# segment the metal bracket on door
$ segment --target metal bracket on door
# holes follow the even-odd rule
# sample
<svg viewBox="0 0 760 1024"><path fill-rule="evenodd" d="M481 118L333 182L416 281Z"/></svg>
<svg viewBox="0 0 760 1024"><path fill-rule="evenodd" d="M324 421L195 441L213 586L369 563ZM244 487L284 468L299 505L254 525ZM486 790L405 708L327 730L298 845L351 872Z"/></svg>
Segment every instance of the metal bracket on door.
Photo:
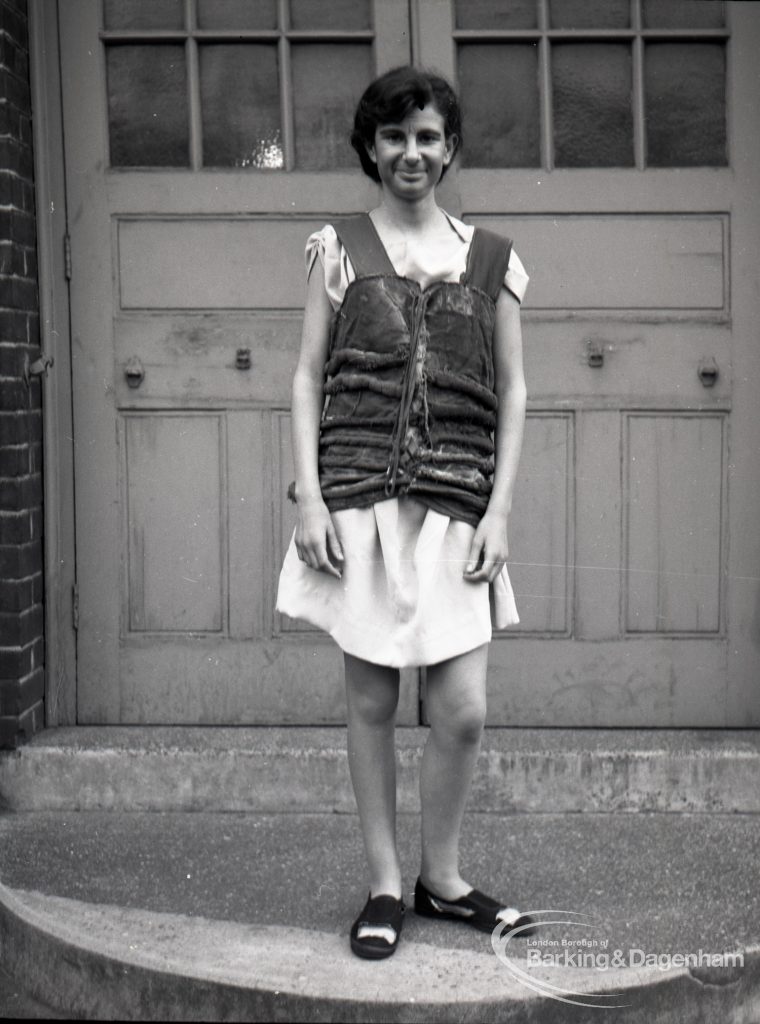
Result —
<svg viewBox="0 0 760 1024"><path fill-rule="evenodd" d="M593 368L599 368L603 366L604 362L604 344L596 339L591 339L586 342L586 357L588 365Z"/></svg>
<svg viewBox="0 0 760 1024"><path fill-rule="evenodd" d="M702 385L707 388L714 386L719 376L719 368L714 358L710 357L709 359L706 358L700 361L697 372Z"/></svg>
<svg viewBox="0 0 760 1024"><path fill-rule="evenodd" d="M133 357L125 364L124 373L129 387L134 389L139 387L142 383L144 379L145 373L143 365L138 357Z"/></svg>
<svg viewBox="0 0 760 1024"><path fill-rule="evenodd" d="M250 370L252 365L251 360L251 352L250 348L238 348L236 352L236 358L235 365L238 370Z"/></svg>

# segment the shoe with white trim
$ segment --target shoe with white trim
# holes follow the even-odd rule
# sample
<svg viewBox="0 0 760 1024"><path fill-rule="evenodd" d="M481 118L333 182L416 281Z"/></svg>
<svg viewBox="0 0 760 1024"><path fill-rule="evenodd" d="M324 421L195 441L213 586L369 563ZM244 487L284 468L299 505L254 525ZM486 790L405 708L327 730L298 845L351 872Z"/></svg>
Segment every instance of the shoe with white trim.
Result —
<svg viewBox="0 0 760 1024"><path fill-rule="evenodd" d="M505 933L536 924L534 919L514 908L507 907L475 889L455 900L445 900L431 892L418 877L415 887L415 898L414 909L418 915L445 920L452 920L467 924L481 931L490 932L499 924L506 924ZM531 935L536 930L532 927L526 927L517 933L516 938Z"/></svg>
<svg viewBox="0 0 760 1024"><path fill-rule="evenodd" d="M353 924L350 933L351 950L359 957L370 959L380 959L392 955L397 947L401 932L406 908L403 900L387 894L383 894L375 897L370 896L360 914Z"/></svg>

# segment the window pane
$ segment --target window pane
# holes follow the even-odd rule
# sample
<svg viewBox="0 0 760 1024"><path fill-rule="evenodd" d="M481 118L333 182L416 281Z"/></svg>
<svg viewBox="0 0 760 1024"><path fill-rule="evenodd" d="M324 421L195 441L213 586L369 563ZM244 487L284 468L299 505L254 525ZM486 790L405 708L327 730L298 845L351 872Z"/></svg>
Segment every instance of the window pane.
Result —
<svg viewBox="0 0 760 1024"><path fill-rule="evenodd" d="M109 122L110 156L112 166L188 166L188 113L184 47L180 45L109 45L106 50Z"/></svg>
<svg viewBox="0 0 760 1024"><path fill-rule="evenodd" d="M724 4L718 0L642 0L642 14L644 28L706 28L723 27L725 23Z"/></svg>
<svg viewBox="0 0 760 1024"><path fill-rule="evenodd" d="M631 166L633 161L632 76L631 52L628 44L556 44L552 50L555 160L558 167L602 166Z"/></svg>
<svg viewBox="0 0 760 1024"><path fill-rule="evenodd" d="M625 28L630 26L630 0L550 0L550 24L552 28Z"/></svg>
<svg viewBox="0 0 760 1024"><path fill-rule="evenodd" d="M370 29L372 25L370 0L290 0L290 23L292 28L297 30L312 29L330 29L351 30Z"/></svg>
<svg viewBox="0 0 760 1024"><path fill-rule="evenodd" d="M276 45L236 44L204 45L199 48L199 60L203 140L203 162L205 166L228 166L262 168L281 168L284 164L281 135L277 50Z"/></svg>
<svg viewBox="0 0 760 1024"><path fill-rule="evenodd" d="M493 45L470 44L459 46L459 72L460 94L465 135L462 156L463 166L494 167L532 167L540 165L537 47L533 44Z"/></svg>
<svg viewBox="0 0 760 1024"><path fill-rule="evenodd" d="M300 169L325 170L356 165L358 159L348 142L356 103L373 76L372 49L370 45L336 44L293 45L291 52L294 102L296 165Z"/></svg>
<svg viewBox="0 0 760 1024"><path fill-rule="evenodd" d="M455 0L455 24L458 29L506 29L535 28L537 24L536 4L538 0L511 0L507 3L502 0Z"/></svg>
<svg viewBox="0 0 760 1024"><path fill-rule="evenodd" d="M715 43L650 43L645 49L645 103L647 130L648 163L653 166L723 165L727 164L725 101L725 47Z"/></svg>
<svg viewBox="0 0 760 1024"><path fill-rule="evenodd" d="M182 29L184 25L184 6L182 0L104 0L104 25L106 29Z"/></svg>
<svg viewBox="0 0 760 1024"><path fill-rule="evenodd" d="M276 0L198 0L197 22L200 29L224 29L233 28L267 30L277 29L277 7Z"/></svg>

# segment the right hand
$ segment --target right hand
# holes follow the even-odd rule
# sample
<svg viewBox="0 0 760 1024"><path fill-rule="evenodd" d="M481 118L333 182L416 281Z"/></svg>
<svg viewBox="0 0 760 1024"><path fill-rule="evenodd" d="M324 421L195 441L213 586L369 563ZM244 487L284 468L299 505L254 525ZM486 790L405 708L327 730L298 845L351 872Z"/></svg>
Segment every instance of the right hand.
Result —
<svg viewBox="0 0 760 1024"><path fill-rule="evenodd" d="M298 520L295 536L295 544L299 559L313 569L326 572L338 578L342 575L341 571L344 555L331 517L322 497L298 501Z"/></svg>

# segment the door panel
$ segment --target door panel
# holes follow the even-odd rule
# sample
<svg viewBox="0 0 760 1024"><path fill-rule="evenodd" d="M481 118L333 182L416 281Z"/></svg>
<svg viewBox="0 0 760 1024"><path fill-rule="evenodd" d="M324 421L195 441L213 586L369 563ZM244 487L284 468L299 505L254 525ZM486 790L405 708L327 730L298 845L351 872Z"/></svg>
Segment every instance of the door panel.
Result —
<svg viewBox="0 0 760 1024"><path fill-rule="evenodd" d="M724 570L722 555L724 472L724 415L669 413L665 414L633 414L626 416L625 487L625 601L624 624L627 632L716 634L722 631L721 595Z"/></svg>
<svg viewBox="0 0 760 1024"><path fill-rule="evenodd" d="M226 589L225 555L229 545L226 525L222 519L222 498L226 473L221 418L217 415L170 415L160 414L129 416L124 419L124 477L126 494L123 503L127 536L126 602L127 620L123 627L128 633L219 632L226 625L223 602Z"/></svg>
<svg viewBox="0 0 760 1024"><path fill-rule="evenodd" d="M726 677L727 662L725 641L717 637L676 642L670 638L624 638L594 644L577 633L572 637L539 641L519 635L493 641L488 680L489 725L528 724L538 727L641 727L643 723L655 727L680 727L687 721L690 727L713 727L727 718L726 693L714 681Z"/></svg>
<svg viewBox="0 0 760 1024"><path fill-rule="evenodd" d="M117 254L120 310L284 309L292 311L302 296L304 285L304 244L308 235L323 226L324 219L245 217L212 217L161 219L119 220Z"/></svg>
<svg viewBox="0 0 760 1024"><path fill-rule="evenodd" d="M662 315L677 315L680 310L699 316L719 316L727 313L727 220L719 215L593 215L485 217L479 214L471 218L473 223L519 236L520 245L537 271L528 308L531 312L546 311L656 311Z"/></svg>
<svg viewBox="0 0 760 1024"><path fill-rule="evenodd" d="M530 412L526 422L523 451L523 464L530 466L530 472L522 477L522 484L514 499L510 544L515 555L510 561L510 576L515 592L519 594L520 627L512 627L503 634L521 633L569 635L572 627L572 567L568 547L574 504L574 476L572 471L573 435L573 413Z"/></svg>

